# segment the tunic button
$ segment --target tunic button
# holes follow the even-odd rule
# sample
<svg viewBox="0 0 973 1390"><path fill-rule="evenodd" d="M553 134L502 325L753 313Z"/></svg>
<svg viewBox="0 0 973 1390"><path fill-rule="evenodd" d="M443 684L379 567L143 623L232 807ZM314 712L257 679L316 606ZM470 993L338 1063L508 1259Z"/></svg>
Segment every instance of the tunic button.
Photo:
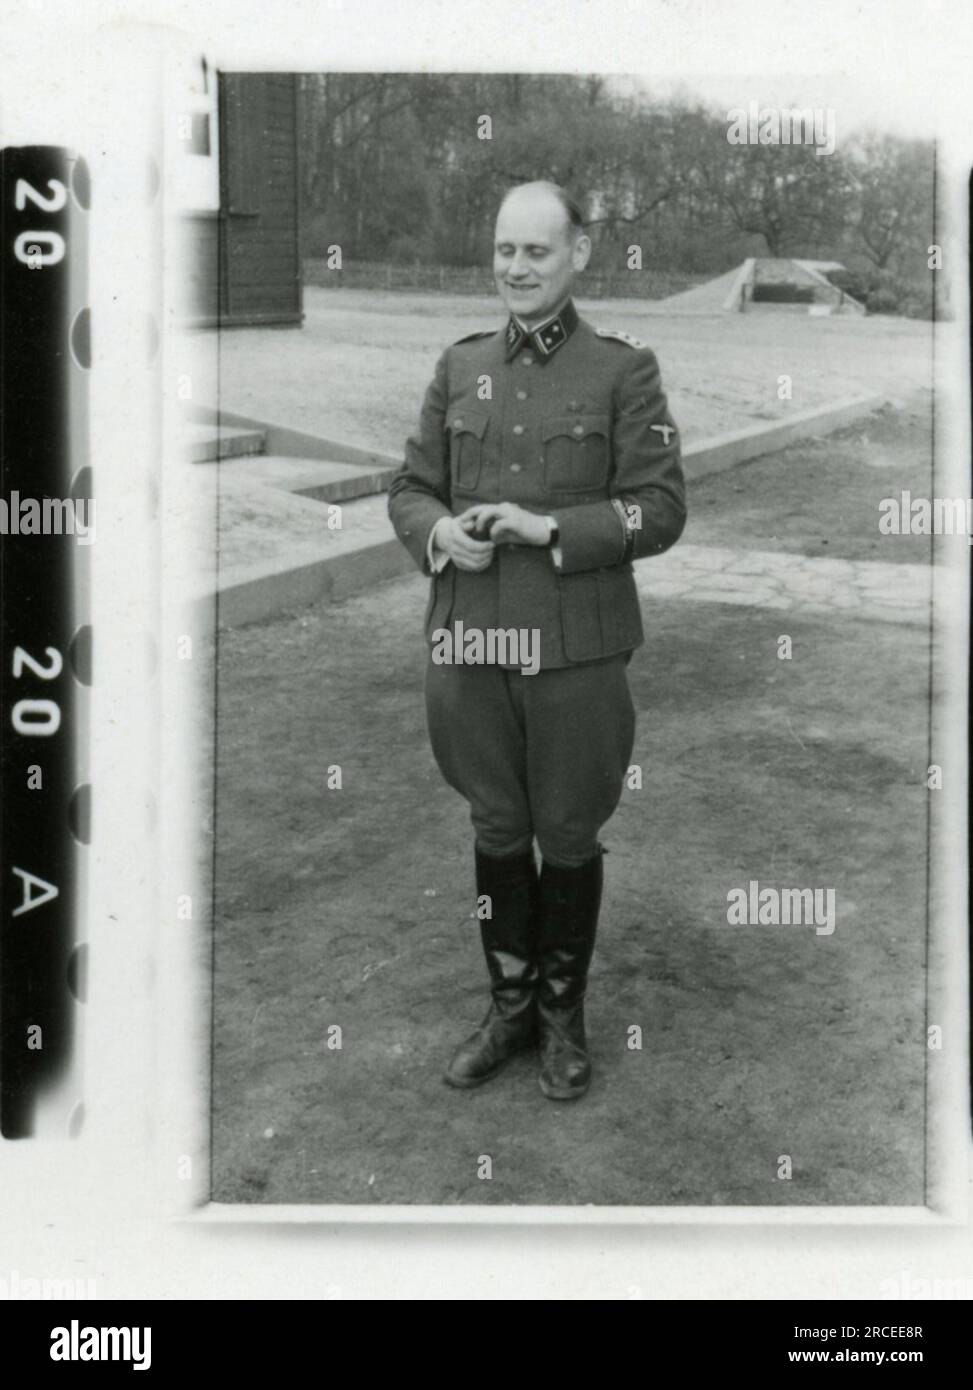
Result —
<svg viewBox="0 0 973 1390"><path fill-rule="evenodd" d="M516 463L510 465L510 471L518 474L521 470L521 465Z"/></svg>
<svg viewBox="0 0 973 1390"><path fill-rule="evenodd" d="M578 424L573 427L573 433L579 436L584 433L584 427L580 424Z"/></svg>
<svg viewBox="0 0 973 1390"><path fill-rule="evenodd" d="M532 356L528 354L524 354L521 358L522 365L527 366L531 365L534 360Z"/></svg>
<svg viewBox="0 0 973 1390"><path fill-rule="evenodd" d="M524 434L524 425L518 424L513 427L513 433L518 436Z"/></svg>
<svg viewBox="0 0 973 1390"><path fill-rule="evenodd" d="M516 393L516 398L521 401L526 400L527 398L527 392L519 389Z"/></svg>
<svg viewBox="0 0 973 1390"><path fill-rule="evenodd" d="M457 429L462 428L463 424L463 419L460 417L458 417L453 420L453 427Z"/></svg>

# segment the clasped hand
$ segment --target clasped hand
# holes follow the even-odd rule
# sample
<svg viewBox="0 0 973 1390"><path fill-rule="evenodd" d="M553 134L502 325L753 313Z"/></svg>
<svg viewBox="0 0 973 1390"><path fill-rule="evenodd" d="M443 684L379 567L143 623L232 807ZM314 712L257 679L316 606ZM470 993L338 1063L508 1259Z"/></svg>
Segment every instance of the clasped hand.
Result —
<svg viewBox="0 0 973 1390"><path fill-rule="evenodd" d="M460 569L476 572L486 569L492 561L496 544L508 543L539 546L547 545L550 538L550 525L546 518L528 511L512 502L474 504L456 517L444 519L436 531L436 542Z"/></svg>

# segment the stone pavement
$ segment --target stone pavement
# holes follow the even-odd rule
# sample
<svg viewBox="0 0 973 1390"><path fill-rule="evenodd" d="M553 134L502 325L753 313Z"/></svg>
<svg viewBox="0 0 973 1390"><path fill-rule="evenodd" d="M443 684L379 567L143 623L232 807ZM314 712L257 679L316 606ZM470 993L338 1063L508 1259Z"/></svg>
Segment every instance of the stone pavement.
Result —
<svg viewBox="0 0 973 1390"><path fill-rule="evenodd" d="M635 567L638 590L646 598L673 598L806 612L838 611L870 620L919 625L929 622L933 567L922 564L898 564L809 557L789 552L744 550L680 544L663 555ZM950 577L944 569L936 568L936 604L949 596Z"/></svg>

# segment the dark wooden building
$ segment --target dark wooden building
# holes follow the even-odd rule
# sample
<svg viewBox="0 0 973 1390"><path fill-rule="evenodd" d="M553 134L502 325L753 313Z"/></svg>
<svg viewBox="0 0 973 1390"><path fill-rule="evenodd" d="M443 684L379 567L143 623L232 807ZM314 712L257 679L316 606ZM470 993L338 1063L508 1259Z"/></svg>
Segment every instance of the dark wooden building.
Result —
<svg viewBox="0 0 973 1390"><path fill-rule="evenodd" d="M259 73L218 74L216 114L194 139L193 155L218 157L218 208L187 208L187 317L195 324L224 326L299 325L303 321L299 215L298 122L298 78L293 74ZM213 134L219 144L212 150Z"/></svg>

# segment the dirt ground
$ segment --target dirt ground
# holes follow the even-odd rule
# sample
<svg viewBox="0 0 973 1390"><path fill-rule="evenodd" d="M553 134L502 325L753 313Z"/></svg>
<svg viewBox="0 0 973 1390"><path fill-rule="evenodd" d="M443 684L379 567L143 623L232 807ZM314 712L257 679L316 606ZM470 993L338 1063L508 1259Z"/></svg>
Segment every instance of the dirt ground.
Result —
<svg viewBox="0 0 973 1390"><path fill-rule="evenodd" d="M219 335L220 405L225 409L397 456L418 418L419 404L441 350L463 335L497 326L503 317L495 298L310 288L305 291L306 324L299 330L242 329ZM830 319L788 314L679 316L644 300L580 301L581 313L598 327L628 331L656 350L672 411L684 440L690 442L822 405L837 398L881 392L897 403L931 375L932 326L927 323L887 317ZM778 378L782 373L792 377L792 399L778 399ZM937 331L945 338L955 336L958 325L944 323Z"/></svg>
<svg viewBox="0 0 973 1390"><path fill-rule="evenodd" d="M559 1107L540 1095L533 1058L523 1057L479 1091L453 1092L440 1080L445 1058L485 1010L485 974L474 921L471 840L464 803L442 783L428 747L422 701L424 580L418 575L346 601L223 635L220 649L213 1116L214 1197L217 1201L480 1204L921 1204L924 1199L924 995L928 637L920 627L865 623L840 611L810 619L767 609L671 600L645 611L646 641L629 668L639 719L634 759L645 771L642 791L628 790L606 832L606 894L587 1007L596 1080L584 1101ZM928 413L920 399L910 409L703 481L692 488L687 542L921 563L924 543L888 537L877 550L877 501L906 487L928 496ZM728 926L725 895L753 878L763 884L836 888L837 930L827 937L806 927ZM779 633L793 637L794 660L777 660ZM330 764L342 766L342 790L325 785ZM628 1048L631 1025L642 1028L642 1050ZM333 1024L343 1031L340 1051L326 1046ZM783 1154L793 1161L792 1179L777 1178Z"/></svg>

